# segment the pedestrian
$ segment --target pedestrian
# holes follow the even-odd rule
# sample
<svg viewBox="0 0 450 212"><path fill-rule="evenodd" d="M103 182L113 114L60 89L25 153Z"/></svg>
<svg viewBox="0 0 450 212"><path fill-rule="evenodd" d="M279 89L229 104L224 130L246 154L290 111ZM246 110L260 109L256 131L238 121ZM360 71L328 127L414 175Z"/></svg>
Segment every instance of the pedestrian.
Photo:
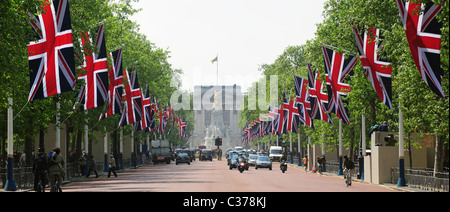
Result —
<svg viewBox="0 0 450 212"><path fill-rule="evenodd" d="M97 179L99 176L97 172L96 166L96 162L93 155L90 156L89 165L89 170L86 176L88 179L92 170L95 174Z"/></svg>
<svg viewBox="0 0 450 212"><path fill-rule="evenodd" d="M304 169L306 172L308 163L308 158L306 154L304 158L303 159Z"/></svg>
<svg viewBox="0 0 450 212"><path fill-rule="evenodd" d="M48 168L50 183L49 181L50 187L50 192L56 192L58 188L59 192L62 192L61 186L62 186L63 179L64 175L64 171L63 167L65 163L63 158L60 154L60 148L56 147L55 147L51 153L49 154L50 156L48 159Z"/></svg>
<svg viewBox="0 0 450 212"><path fill-rule="evenodd" d="M22 152L20 157L19 160L19 166L22 167L26 167L26 153L24 152Z"/></svg>
<svg viewBox="0 0 450 212"><path fill-rule="evenodd" d="M388 124L387 126L388 122L386 121L384 121L380 126L379 124L378 131L385 131L385 132L389 131Z"/></svg>
<svg viewBox="0 0 450 212"><path fill-rule="evenodd" d="M318 169L319 174L322 175L322 161L320 157L318 155L317 159Z"/></svg>
<svg viewBox="0 0 450 212"><path fill-rule="evenodd" d="M348 171L349 173L350 180L349 178L350 186L351 184L351 180L352 172L355 167L355 166L353 162L353 161L348 158L346 154L344 157L343 169L345 170L343 170L344 174L344 179L346 178L347 174Z"/></svg>
<svg viewBox="0 0 450 212"><path fill-rule="evenodd" d="M86 173L86 160L85 153L83 153L80 157L78 161L78 165L79 167L81 176L84 176Z"/></svg>
<svg viewBox="0 0 450 212"><path fill-rule="evenodd" d="M110 158L108 167L109 169L108 173L108 177L109 179L112 171L114 175L116 178L117 176L117 175L115 171L116 166L116 162L114 156L112 155L110 155Z"/></svg>
<svg viewBox="0 0 450 212"><path fill-rule="evenodd" d="M326 159L324 154L321 159L322 163L322 172L326 172Z"/></svg>
<svg viewBox="0 0 450 212"><path fill-rule="evenodd" d="M47 174L48 176L47 167L47 160L45 156L45 152L43 150L39 149L38 155L36 157L33 162L33 167L32 172L35 176L34 181L34 190L37 192L44 192L48 181Z"/></svg>

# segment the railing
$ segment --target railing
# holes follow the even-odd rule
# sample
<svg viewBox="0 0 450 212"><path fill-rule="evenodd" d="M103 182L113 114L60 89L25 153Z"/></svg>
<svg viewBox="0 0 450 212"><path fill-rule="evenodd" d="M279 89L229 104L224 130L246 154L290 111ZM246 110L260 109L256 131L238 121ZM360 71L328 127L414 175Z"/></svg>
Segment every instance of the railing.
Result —
<svg viewBox="0 0 450 212"><path fill-rule="evenodd" d="M339 162L335 161L327 161L325 164L325 171L327 172L334 173L338 173L339 167ZM357 162L355 162L355 167L353 171L352 172L352 178L356 179L359 173L359 163Z"/></svg>
<svg viewBox="0 0 450 212"><path fill-rule="evenodd" d="M34 187L34 175L32 172L32 167L23 167L19 168L13 168L13 176L15 184L18 189L30 189ZM79 166L77 162L71 163L66 164L66 174L64 177L65 181L69 180L69 181L74 179L79 178L84 176L81 171ZM6 184L7 176L7 172L5 167L0 167L0 189L4 188ZM104 168L104 161L96 161L96 169L99 174L103 172ZM123 159L123 163L125 170L131 166L131 159ZM91 172L90 174L92 177L94 173Z"/></svg>
<svg viewBox="0 0 450 212"><path fill-rule="evenodd" d="M407 186L424 190L434 191L441 192L449 192L449 172L436 173L436 177L434 177L434 172L432 169L416 168L410 169L405 169L405 179ZM399 176L399 169L396 167L391 167L391 183L397 184Z"/></svg>

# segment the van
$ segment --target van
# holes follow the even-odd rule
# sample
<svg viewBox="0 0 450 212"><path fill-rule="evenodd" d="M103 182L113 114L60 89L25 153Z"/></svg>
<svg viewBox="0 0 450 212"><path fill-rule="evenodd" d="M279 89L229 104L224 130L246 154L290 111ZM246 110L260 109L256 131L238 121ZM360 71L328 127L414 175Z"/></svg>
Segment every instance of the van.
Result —
<svg viewBox="0 0 450 212"><path fill-rule="evenodd" d="M282 147L280 146L271 146L269 149L269 157L271 160L272 161L280 161L280 159L282 156Z"/></svg>

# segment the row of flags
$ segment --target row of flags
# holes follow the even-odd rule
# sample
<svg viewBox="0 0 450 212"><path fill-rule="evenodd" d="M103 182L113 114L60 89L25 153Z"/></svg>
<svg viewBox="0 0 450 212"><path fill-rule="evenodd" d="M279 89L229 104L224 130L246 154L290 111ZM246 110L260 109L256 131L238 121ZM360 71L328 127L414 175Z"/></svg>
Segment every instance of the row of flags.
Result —
<svg viewBox="0 0 450 212"><path fill-rule="evenodd" d="M184 138L186 134L187 123L174 114L170 106L165 108L160 107L155 97L149 95L150 91L147 83L145 96L141 90L138 80L136 66L130 72L122 67L123 52L122 48L107 54L103 23L98 27L95 39L92 40L89 32L81 32L81 41L84 57L76 56L84 61L81 74L75 77L75 63L70 14L68 0L45 0L43 7L46 12L36 17L30 14L30 24L36 32L37 40L29 43L28 48L29 66L31 70L30 79L31 88L28 101L32 101L75 90L76 79L84 80L85 84L81 89L74 109L88 110L94 108L106 106L107 112L100 116L100 121L115 114L121 115L118 127L133 124L136 131L141 130L145 132L156 131L162 134L166 132L166 126L171 117L173 122L170 131L177 125L180 137ZM107 60L108 56L112 58L112 64L108 64ZM91 43L95 50L88 50Z"/></svg>
<svg viewBox="0 0 450 212"><path fill-rule="evenodd" d="M271 133L277 135L286 134L288 131L298 133L298 124L303 124L314 129L313 120L317 119L333 124L330 114L333 113L346 124L350 123L346 101L344 97L351 91L348 81L359 58L365 71L367 77L381 101L392 111L392 68L389 62L382 61L380 53L383 49L383 45L379 40L381 36L380 29L371 27L362 35L353 23L353 31L360 56L347 56L322 45L322 50L325 67L325 79L321 79L318 72L313 71L311 64L307 64L308 74L308 80L294 75L296 97L288 100L284 97L282 106L269 109L268 119L263 121L259 119L244 128L242 132L242 141L247 142ZM427 86L438 96L445 97L442 87L443 75L443 70L440 64L441 32L441 24L437 21L436 16L441 10L441 5L406 2L402 0L396 0L401 18L414 62ZM327 92L323 92L326 82Z"/></svg>

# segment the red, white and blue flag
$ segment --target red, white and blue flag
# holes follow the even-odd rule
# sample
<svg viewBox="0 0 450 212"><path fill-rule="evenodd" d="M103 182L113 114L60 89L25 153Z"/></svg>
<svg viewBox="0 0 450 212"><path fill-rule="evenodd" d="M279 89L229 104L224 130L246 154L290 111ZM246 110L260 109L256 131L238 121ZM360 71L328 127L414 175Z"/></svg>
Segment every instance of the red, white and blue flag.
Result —
<svg viewBox="0 0 450 212"><path fill-rule="evenodd" d="M178 125L179 129L179 134L181 139L184 139L186 135L187 130L187 126L186 122L185 122L180 118L178 119L179 121Z"/></svg>
<svg viewBox="0 0 450 212"><path fill-rule="evenodd" d="M299 110L297 106L297 102L292 99L288 102L283 103L283 109L286 113L286 130L291 132L298 133L298 125L300 121L299 116Z"/></svg>
<svg viewBox="0 0 450 212"><path fill-rule="evenodd" d="M111 116L115 114L122 114L123 112L122 104L123 88L123 81L122 58L122 47L112 53L113 62L110 67L108 72L110 85L109 85L107 102L106 105L107 112L101 115L100 120Z"/></svg>
<svg viewBox="0 0 450 212"><path fill-rule="evenodd" d="M376 51L382 50L382 43L377 40L380 38L380 30L370 27L368 31L365 31L364 38L360 36L359 30L355 27L353 27L353 30L360 55L360 60L364 69L366 70L366 75L372 85L378 96L381 100L388 108L392 110L392 81L391 77L392 73L392 68L389 62L381 61L380 56Z"/></svg>
<svg viewBox="0 0 450 212"><path fill-rule="evenodd" d="M313 72L310 64L308 64L308 72L309 94L309 99L311 107L309 114L312 119L316 119L324 121L333 124L329 113L328 113L328 97L327 93L323 92L324 84L323 84L319 73Z"/></svg>
<svg viewBox="0 0 450 212"><path fill-rule="evenodd" d="M128 81L127 85L125 85L125 94L123 95L124 109L121 117L119 122L119 126L124 126L138 122L142 119L143 115L142 113L141 92L137 77L137 73L135 69L132 76L128 75L126 68L124 71L124 76L126 77L126 81Z"/></svg>
<svg viewBox="0 0 450 212"><path fill-rule="evenodd" d="M287 117L286 112L284 109L284 104L287 103L286 97L285 99L286 94L284 94L283 99L283 103L279 109L277 108L274 109L275 113L277 113L277 120L276 131L277 135L287 134Z"/></svg>
<svg viewBox="0 0 450 212"><path fill-rule="evenodd" d="M108 97L108 72L107 57L105 41L104 36L104 29L102 24L98 29L96 39L95 46L98 52L94 52L85 48L88 46L88 42L92 44L92 40L89 37L89 33L87 32L81 33L82 39L82 43L84 50L85 59L84 60L84 64L82 69L83 73L78 76L78 79L85 80L85 86L83 86L79 95L78 102L82 110L87 110L99 107L104 105L107 97Z"/></svg>
<svg viewBox="0 0 450 212"><path fill-rule="evenodd" d="M149 132L150 130L149 128L150 118L151 102L149 94L149 86L147 83L146 88L146 92L144 96L142 93L144 92L141 92L141 101L142 105L141 104L142 112L142 117L140 121L139 122L135 122L135 129L136 131L140 131L141 130L145 132Z"/></svg>
<svg viewBox="0 0 450 212"><path fill-rule="evenodd" d="M150 98L150 107L149 122L148 127L150 131L156 131L156 115L158 110L157 105L158 104L155 97L154 97L152 93L152 96Z"/></svg>
<svg viewBox="0 0 450 212"><path fill-rule="evenodd" d="M36 17L31 17L30 23L38 35L38 40L31 42L28 46L28 50L29 68L31 69L30 78L30 91L28 101L46 98L55 95L74 90L76 82L73 43L69 5L67 0L45 0L43 4L43 13Z"/></svg>
<svg viewBox="0 0 450 212"><path fill-rule="evenodd" d="M313 121L310 116L311 110L311 106L309 98L308 85L308 80L300 78L300 77L294 75L294 80L296 96L297 107L298 109L299 119L301 123L314 129Z"/></svg>
<svg viewBox="0 0 450 212"><path fill-rule="evenodd" d="M166 124L167 124L166 113L166 109L164 108L159 108L159 112L157 116L159 121L158 130L159 133L162 134L165 132Z"/></svg>
<svg viewBox="0 0 450 212"><path fill-rule="evenodd" d="M348 102L341 97L347 96L347 95L351 90L349 85L344 82L348 74L352 74L352 68L356 65L357 57L351 56L347 59L345 58L345 54L342 54L333 50L327 48L323 46L322 49L324 58L326 75L326 79L328 96L328 100L329 104L328 111L334 113L337 117L343 121L348 124L350 123L348 114L348 110L344 105Z"/></svg>
<svg viewBox="0 0 450 212"><path fill-rule="evenodd" d="M436 18L437 15L442 9L441 5L437 5L430 3L425 4L421 3L404 2L403 0L396 0L399 10L400 15L413 58L418 69L423 79L430 89L440 97L445 97L442 87L443 75L443 70L440 61L441 37L441 25Z"/></svg>

